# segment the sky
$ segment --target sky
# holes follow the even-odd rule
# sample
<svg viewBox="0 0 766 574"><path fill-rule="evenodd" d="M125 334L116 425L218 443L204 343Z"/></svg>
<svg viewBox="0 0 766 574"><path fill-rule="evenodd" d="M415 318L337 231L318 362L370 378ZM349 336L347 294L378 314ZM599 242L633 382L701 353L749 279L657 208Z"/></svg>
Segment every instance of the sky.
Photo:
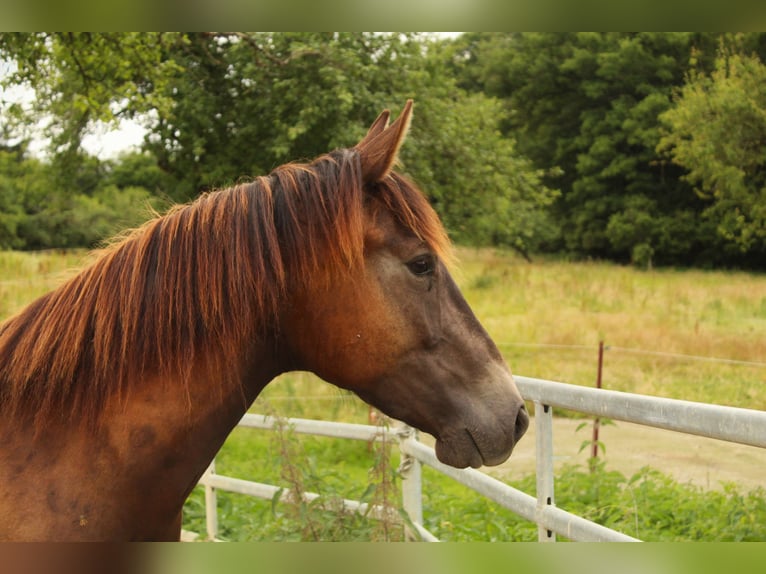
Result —
<svg viewBox="0 0 766 574"><path fill-rule="evenodd" d="M137 122L133 120L123 120L117 129L107 129L105 128L97 129L84 138L83 143L83 148L89 153L103 159L114 158L122 152L138 148L142 143L146 130Z"/></svg>
<svg viewBox="0 0 766 574"><path fill-rule="evenodd" d="M117 127L102 125L91 128L83 140L83 148L88 152L102 159L114 158L124 151L137 148L143 141L146 130L136 120L122 120ZM19 87L14 87L7 89L0 88L0 114L10 103L30 103L34 98L34 92L30 89ZM31 154L38 156L44 156L50 139L44 136L44 120L37 126L29 126L29 130L32 140L29 150ZM0 66L0 78L9 71L7 66Z"/></svg>

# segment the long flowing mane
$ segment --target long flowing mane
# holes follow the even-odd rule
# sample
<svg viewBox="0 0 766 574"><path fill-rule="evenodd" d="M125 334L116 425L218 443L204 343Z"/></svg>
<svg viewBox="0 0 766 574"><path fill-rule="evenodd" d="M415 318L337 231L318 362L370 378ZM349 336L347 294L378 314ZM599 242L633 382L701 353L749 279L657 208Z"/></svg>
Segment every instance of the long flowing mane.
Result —
<svg viewBox="0 0 766 574"><path fill-rule="evenodd" d="M359 157L355 150L341 150L324 155L310 164L289 164L251 182L209 193L150 221L106 249L93 264L55 290L40 298L0 326L0 410L4 415L33 416L39 427L52 417L93 423L109 400L120 399L145 377L156 375L187 381L193 375L194 359L203 354L206 365L235 382L232 366L240 364L249 344L271 329L276 329L279 303L294 285L325 282L336 273L357 271L364 257L364 209L367 193L379 197L399 222L429 244L439 255L446 255L449 244L439 220L418 189L405 178L392 172L381 182L363 185Z"/></svg>

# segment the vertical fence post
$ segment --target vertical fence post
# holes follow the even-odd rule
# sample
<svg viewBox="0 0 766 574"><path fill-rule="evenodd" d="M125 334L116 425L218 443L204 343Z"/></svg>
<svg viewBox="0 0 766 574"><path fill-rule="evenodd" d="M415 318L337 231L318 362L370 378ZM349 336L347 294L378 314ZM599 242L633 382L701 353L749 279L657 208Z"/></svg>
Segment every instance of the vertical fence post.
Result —
<svg viewBox="0 0 766 574"><path fill-rule="evenodd" d="M214 541L217 537L218 531L217 508L217 499L216 488L205 484L205 502L206 524L207 537L209 541ZM212 460L205 474L215 474L215 459Z"/></svg>
<svg viewBox="0 0 766 574"><path fill-rule="evenodd" d="M591 444L591 462L590 467L593 471L595 460L598 455L598 445L600 421L599 417L595 417L593 424L593 434ZM603 358L604 352L604 341L599 342L598 362L597 371L596 388L601 389L602 385Z"/></svg>
<svg viewBox="0 0 766 574"><path fill-rule="evenodd" d="M412 522L419 525L423 525L422 494L422 465L419 460L408 454L404 454L401 443L411 437L417 440L417 431L409 426L402 426L397 432L400 443L401 462L399 468L399 473L402 478L402 500L403 508ZM405 524L405 532L406 540L410 541L419 540L420 536Z"/></svg>
<svg viewBox="0 0 766 574"><path fill-rule="evenodd" d="M556 542L556 534L542 525L539 521L542 512L546 507L554 505L553 444L553 426L552 407L535 401L536 465L536 485L538 520L538 540L542 542Z"/></svg>

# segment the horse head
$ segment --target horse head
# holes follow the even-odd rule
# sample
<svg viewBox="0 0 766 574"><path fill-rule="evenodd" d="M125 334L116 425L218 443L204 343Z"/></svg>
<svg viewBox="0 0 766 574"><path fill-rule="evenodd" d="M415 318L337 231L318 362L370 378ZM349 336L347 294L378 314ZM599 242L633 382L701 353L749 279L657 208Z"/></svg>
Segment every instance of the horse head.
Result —
<svg viewBox="0 0 766 574"><path fill-rule="evenodd" d="M444 262L448 255L446 237L437 217L419 190L407 179L392 170L411 121L412 105L410 100L395 123L388 125L389 111L383 111L362 140L349 152L357 158L364 203L364 233L363 262L352 271L340 272L321 285L293 293L282 328L297 365L342 388L348 389L385 413L436 437L436 454L442 462L457 467L496 465L505 461L529 425L524 403L503 357L466 302Z"/></svg>

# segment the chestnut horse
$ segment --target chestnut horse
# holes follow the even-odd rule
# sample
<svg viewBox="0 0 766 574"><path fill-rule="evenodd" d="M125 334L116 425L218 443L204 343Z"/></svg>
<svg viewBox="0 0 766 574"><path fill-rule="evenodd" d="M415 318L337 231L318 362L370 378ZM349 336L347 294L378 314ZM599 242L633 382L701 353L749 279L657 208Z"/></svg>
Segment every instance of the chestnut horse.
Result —
<svg viewBox="0 0 766 574"><path fill-rule="evenodd" d="M464 300L444 264L450 249L444 230L420 190L392 169L409 124L412 106L411 100L391 126L384 110L358 145L319 157L310 164L288 164L253 182L206 194L151 221L114 244L81 273L34 302L0 327L0 540L178 540L183 503L226 438L260 392L277 374L294 370L311 371L389 414L435 436L438 459L456 467L496 465L507 459L529 422L508 366Z"/></svg>

